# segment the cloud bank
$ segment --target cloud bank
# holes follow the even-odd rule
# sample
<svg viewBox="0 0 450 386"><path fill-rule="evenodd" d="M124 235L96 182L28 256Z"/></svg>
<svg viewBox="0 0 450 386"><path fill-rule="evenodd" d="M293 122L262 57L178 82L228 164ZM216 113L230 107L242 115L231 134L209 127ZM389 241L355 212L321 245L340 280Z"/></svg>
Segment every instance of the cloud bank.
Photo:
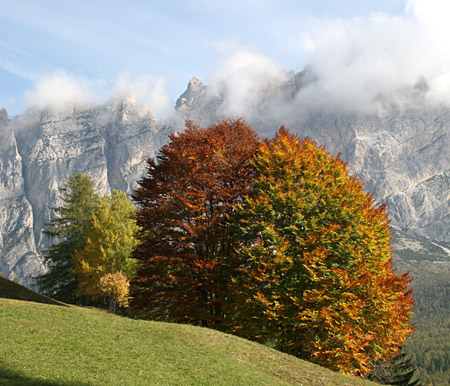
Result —
<svg viewBox="0 0 450 386"><path fill-rule="evenodd" d="M447 41L450 31L447 16L450 12L450 4L445 0L408 0L403 15L374 14L349 20L312 18L298 23L297 36L302 48L299 56L315 75L316 80L305 86L287 102L277 93L282 85L293 79L278 60L267 56L260 50L238 44L217 43L220 50L227 49L230 54L212 69L206 81L211 95L223 99L219 108L222 115L242 115L249 117L263 112L277 116L312 111L379 113L392 106L400 107L407 103L412 92L421 93L429 103L450 103L450 46ZM62 106L71 102L90 102L101 103L112 97L133 94L138 101L147 103L158 118L164 118L173 112L174 101L168 96L165 78L146 75L134 76L127 71L112 81L85 78L62 72L57 72L37 78L33 90L26 92L25 97L29 104L41 106ZM290 35L294 29L289 26ZM273 100L267 100L269 94Z"/></svg>
<svg viewBox="0 0 450 386"><path fill-rule="evenodd" d="M246 111L251 111L257 108L263 101L265 91L281 82L285 79L285 73L282 65L274 59L268 57L250 48L243 47L239 47L232 55L225 60L219 63L209 76L208 81L210 95L223 98L223 103L221 107L223 114L232 113L230 114L245 115Z"/></svg>
<svg viewBox="0 0 450 386"><path fill-rule="evenodd" d="M450 103L450 46L447 41L450 31L447 17L450 12L450 3L442 0L411 0L406 3L404 15L394 16L381 13L351 20L333 19L309 19L298 34L302 42L306 62L317 79L301 89L289 106L265 106L271 110L349 112L380 113L393 106L400 107L410 102L411 95L421 93L429 103ZM286 73L276 61L263 55L240 48L214 71L210 81L216 95L218 88L223 87L225 99L222 106L225 113L250 115L254 114L254 107L263 100L262 91L286 79ZM274 103L281 103L275 98Z"/></svg>
<svg viewBox="0 0 450 386"><path fill-rule="evenodd" d="M25 99L31 106L38 106L42 108L49 106L56 108L61 108L68 104L75 102L86 102L84 103L94 102L102 98L98 94L99 88L101 89L103 85L101 81L95 81L82 77L76 77L61 71L51 74L38 77L35 83L34 89L25 92Z"/></svg>
<svg viewBox="0 0 450 386"><path fill-rule="evenodd" d="M310 64L319 79L303 96L299 95L300 102L306 102L308 98L326 100L331 106L340 109L352 109L364 111L372 111L382 108L383 100L401 105L404 92L425 80L429 88L427 97L430 102L447 102L450 95L450 84L448 80L450 73L450 49L445 41L450 31L450 27L442 15L448 15L450 5L444 1L434 0L414 0L407 3L405 16L401 17L382 14L375 14L366 19L356 19L349 21L336 20L323 22L317 21L313 22L311 27L303 36L305 47L311 57Z"/></svg>
<svg viewBox="0 0 450 386"><path fill-rule="evenodd" d="M109 82L102 78L92 79L75 75L62 71L58 71L51 74L38 77L32 90L26 91L24 97L26 102L31 106L37 106L41 108L50 107L56 109L63 109L67 106L76 103L104 103L111 99L120 98L124 98L130 96L134 97L137 101L148 104L152 112L159 118L163 118L169 115L173 110L172 103L165 89L165 79L161 77L156 78L148 75L134 77L128 72L121 73L115 81Z"/></svg>

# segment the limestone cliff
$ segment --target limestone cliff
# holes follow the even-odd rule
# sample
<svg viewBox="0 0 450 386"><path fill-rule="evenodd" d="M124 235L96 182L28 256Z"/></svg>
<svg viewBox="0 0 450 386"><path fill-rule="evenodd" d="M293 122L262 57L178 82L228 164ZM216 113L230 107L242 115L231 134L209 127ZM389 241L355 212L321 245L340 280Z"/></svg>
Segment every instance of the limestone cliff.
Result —
<svg viewBox="0 0 450 386"><path fill-rule="evenodd" d="M42 233L43 225L51 219L51 207L57 205L58 190L70 175L81 172L91 175L101 193L108 193L113 189L121 189L130 193L145 169L145 159L154 156L165 142L170 132L180 130L182 119L191 119L204 126L225 117L243 115L262 136L271 137L282 124L301 136L309 136L349 163L350 171L364 181L367 190L373 193L378 202L387 202L392 224L399 230L444 242L450 242L447 232L450 223L450 108L443 106L430 106L422 102L420 93L412 96L408 107L391 105L380 113L368 114L318 110L307 112L298 101L299 92L314 81L314 76L307 70L297 74L286 73L284 80L261 87L258 95L242 100L242 104L230 103L227 88L216 88L212 91L197 78L193 78L175 105L179 116L170 121L157 121L147 107L131 99L115 100L103 105L75 105L62 110L43 110L31 109L21 116L9 118L5 110L0 110L0 274L9 278L18 277L23 284L32 285L33 276L45 270L39 257L47 241ZM232 110L230 106L245 108L238 111Z"/></svg>
<svg viewBox="0 0 450 386"><path fill-rule="evenodd" d="M70 175L80 172L88 174L96 183L98 191L102 193L110 193L113 188L130 192L145 169L145 160L149 157L153 157L166 139L171 128L156 121L147 107L130 99L126 99L99 106L72 106L63 111L58 111L49 109L42 111L31 109L22 115L10 120L5 115L0 125L0 273L4 276L10 278L18 277L22 283L31 286L35 275L42 272L44 268L39 256L45 246L46 240L43 234L43 225L50 220L52 213L50 208L58 204L57 199L59 189Z"/></svg>
<svg viewBox="0 0 450 386"><path fill-rule="evenodd" d="M450 108L445 106L431 106L426 103L421 93L424 88L411 90L409 103L401 107L393 105L376 114L350 113L323 110L305 113L298 101L299 91L315 79L307 71L297 74L287 73L284 81L277 85L272 85L255 98L258 102L249 107L245 115L250 124L265 136L272 136L283 123L292 131L301 136L308 136L324 146L334 154L341 154L341 158L348 163L351 173L362 179L368 191L373 193L379 203L387 202L392 223L396 228L442 241L449 241L450 213ZM187 119L201 119L205 125L229 114L226 91L209 93L206 87L195 78L189 85L184 98L177 101L178 111Z"/></svg>

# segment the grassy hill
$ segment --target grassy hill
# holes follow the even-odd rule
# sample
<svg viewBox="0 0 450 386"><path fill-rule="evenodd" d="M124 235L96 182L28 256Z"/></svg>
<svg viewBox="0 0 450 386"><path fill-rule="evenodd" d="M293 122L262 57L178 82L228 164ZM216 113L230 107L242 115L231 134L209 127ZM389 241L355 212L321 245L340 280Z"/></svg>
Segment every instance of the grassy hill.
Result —
<svg viewBox="0 0 450 386"><path fill-rule="evenodd" d="M76 307L64 307L41 303L0 298L0 385L32 385L45 386L68 385L78 386L91 385L196 385L234 385L290 385L317 386L334 385L351 386L376 385L371 382L341 375L255 343L216 331L191 326L136 320L115 316L98 310ZM2 280L0 297L7 297L2 290L5 284ZM13 283L17 291L21 288Z"/></svg>

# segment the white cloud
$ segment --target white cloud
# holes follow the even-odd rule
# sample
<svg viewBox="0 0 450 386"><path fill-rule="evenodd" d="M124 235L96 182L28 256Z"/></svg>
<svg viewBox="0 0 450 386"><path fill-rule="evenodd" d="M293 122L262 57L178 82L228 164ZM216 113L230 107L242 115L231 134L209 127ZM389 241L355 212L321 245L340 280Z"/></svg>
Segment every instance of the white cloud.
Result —
<svg viewBox="0 0 450 386"><path fill-rule="evenodd" d="M91 80L84 77L76 77L63 71L58 71L52 74L40 76L37 80L34 86L34 90L25 92L25 100L31 105L38 106L42 108L49 106L55 108L63 108L67 105L76 102L85 102L90 103L98 101L102 96L97 93L105 86L105 82L101 80Z"/></svg>
<svg viewBox="0 0 450 386"><path fill-rule="evenodd" d="M156 77L149 75L142 75L134 78L130 72L125 72L119 76L115 84L113 93L118 96L133 95L136 99L138 101L148 104L151 110L157 118L161 118L169 116L173 111L173 103L167 92L166 85L166 79L163 77Z"/></svg>
<svg viewBox="0 0 450 386"><path fill-rule="evenodd" d="M326 101L331 108L365 111L376 109L375 100L381 95L388 98L394 97L397 91L405 87L414 85L422 76L426 76L429 70L428 58L423 52L419 56L417 45L421 45L421 37L417 31L415 22L401 18L378 14L366 19L357 19L350 21L331 21L324 23L315 23L316 27L311 29L305 36L306 46L309 50L312 68L319 80L306 92L304 97L300 95L300 102L307 103L306 97L311 97L312 93L315 98Z"/></svg>
<svg viewBox="0 0 450 386"><path fill-rule="evenodd" d="M271 113L320 109L333 109L339 111L353 111L372 112L382 110L385 103L393 102L401 105L404 101L404 91L423 79L427 81L429 88L427 95L429 101L450 103L450 46L447 41L450 31L450 24L446 20L450 10L450 3L445 0L407 0L404 14L395 16L382 13L351 19L310 19L309 24L299 19L298 35L293 32L295 24L290 17L285 36L286 42L291 42L296 35L302 42L303 52L299 52L299 60L310 64L318 79L315 83L303 88L291 105L280 106L281 100L268 101L264 99L264 91L276 87L286 78L286 72L278 61L237 42L219 42L215 46L221 54L229 55L214 68L206 82L211 92L224 98L219 113L226 115L238 115L251 116L261 104ZM74 101L103 102L113 95L134 94L137 100L148 104L155 115L161 118L173 112L173 103L166 90L166 78L123 73L114 81L78 77L62 72L39 77L34 88L25 95L28 102L43 107L49 105L59 106ZM270 9L275 2L268 1L265 8Z"/></svg>
<svg viewBox="0 0 450 386"><path fill-rule="evenodd" d="M426 80L430 88L428 95L430 101L447 102L450 91L450 47L446 41L450 31L450 27L446 19L450 9L450 2L436 0L409 0L406 9L407 13L403 16L391 16L384 14L375 14L363 19L359 18L348 21L341 20L313 21L304 36L304 46L308 51L314 72L318 75L319 81L299 95L299 102L305 104L321 101L330 108L368 112L376 111L382 108L380 100L402 104L403 90L414 85L422 79Z"/></svg>
<svg viewBox="0 0 450 386"><path fill-rule="evenodd" d="M275 60L257 52L249 48L242 47L238 47L234 44L228 45L222 43L220 47L235 50L233 54L221 62L217 66L211 73L208 82L210 85L210 92L216 95L223 91L224 102L221 107L223 115L242 115L246 116L252 112L261 102L262 92L273 85L281 82L285 75L282 65Z"/></svg>
<svg viewBox="0 0 450 386"><path fill-rule="evenodd" d="M404 13L396 16L380 13L348 20L340 19L312 19L302 25L301 37L306 60L317 77L317 81L302 89L293 103L275 99L270 103L263 99L263 91L284 80L285 73L278 62L255 51L232 43L221 43L217 45L219 50L232 52L228 59L220 63L209 80L210 87L216 94L223 89L225 98L221 107L223 114L251 115L257 105L263 102L266 111L299 114L303 111L322 110L348 112L382 112L386 106L394 105L401 106L408 101L407 93L425 79L429 88L426 95L430 102L450 103L450 46L447 41L450 34L450 24L447 20L450 9L450 4L445 0L409 0L406 4Z"/></svg>
<svg viewBox="0 0 450 386"><path fill-rule="evenodd" d="M112 98L124 97L132 95L137 101L148 104L151 111L158 117L165 117L173 111L172 102L166 91L165 79L161 77L156 78L149 75L142 75L135 78L128 72L122 74L113 82L108 82L103 78L91 79L84 77L78 77L63 71L57 71L55 73L39 77L35 83L33 90L26 91L24 97L26 102L30 105L42 108L49 107L56 109L62 109L75 103L103 103Z"/></svg>

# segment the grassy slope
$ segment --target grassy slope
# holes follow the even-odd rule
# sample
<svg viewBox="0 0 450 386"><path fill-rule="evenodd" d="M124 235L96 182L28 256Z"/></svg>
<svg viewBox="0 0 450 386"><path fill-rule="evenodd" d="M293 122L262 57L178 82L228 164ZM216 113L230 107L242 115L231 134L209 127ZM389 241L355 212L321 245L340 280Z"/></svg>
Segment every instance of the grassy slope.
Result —
<svg viewBox="0 0 450 386"><path fill-rule="evenodd" d="M0 299L0 385L32 385L45 386L68 385L235 385L299 385L308 386L331 385L375 385L370 382L341 375L249 341L207 329L189 326L128 319L108 314L97 310L75 307L61 307L44 304L6 299Z"/></svg>

